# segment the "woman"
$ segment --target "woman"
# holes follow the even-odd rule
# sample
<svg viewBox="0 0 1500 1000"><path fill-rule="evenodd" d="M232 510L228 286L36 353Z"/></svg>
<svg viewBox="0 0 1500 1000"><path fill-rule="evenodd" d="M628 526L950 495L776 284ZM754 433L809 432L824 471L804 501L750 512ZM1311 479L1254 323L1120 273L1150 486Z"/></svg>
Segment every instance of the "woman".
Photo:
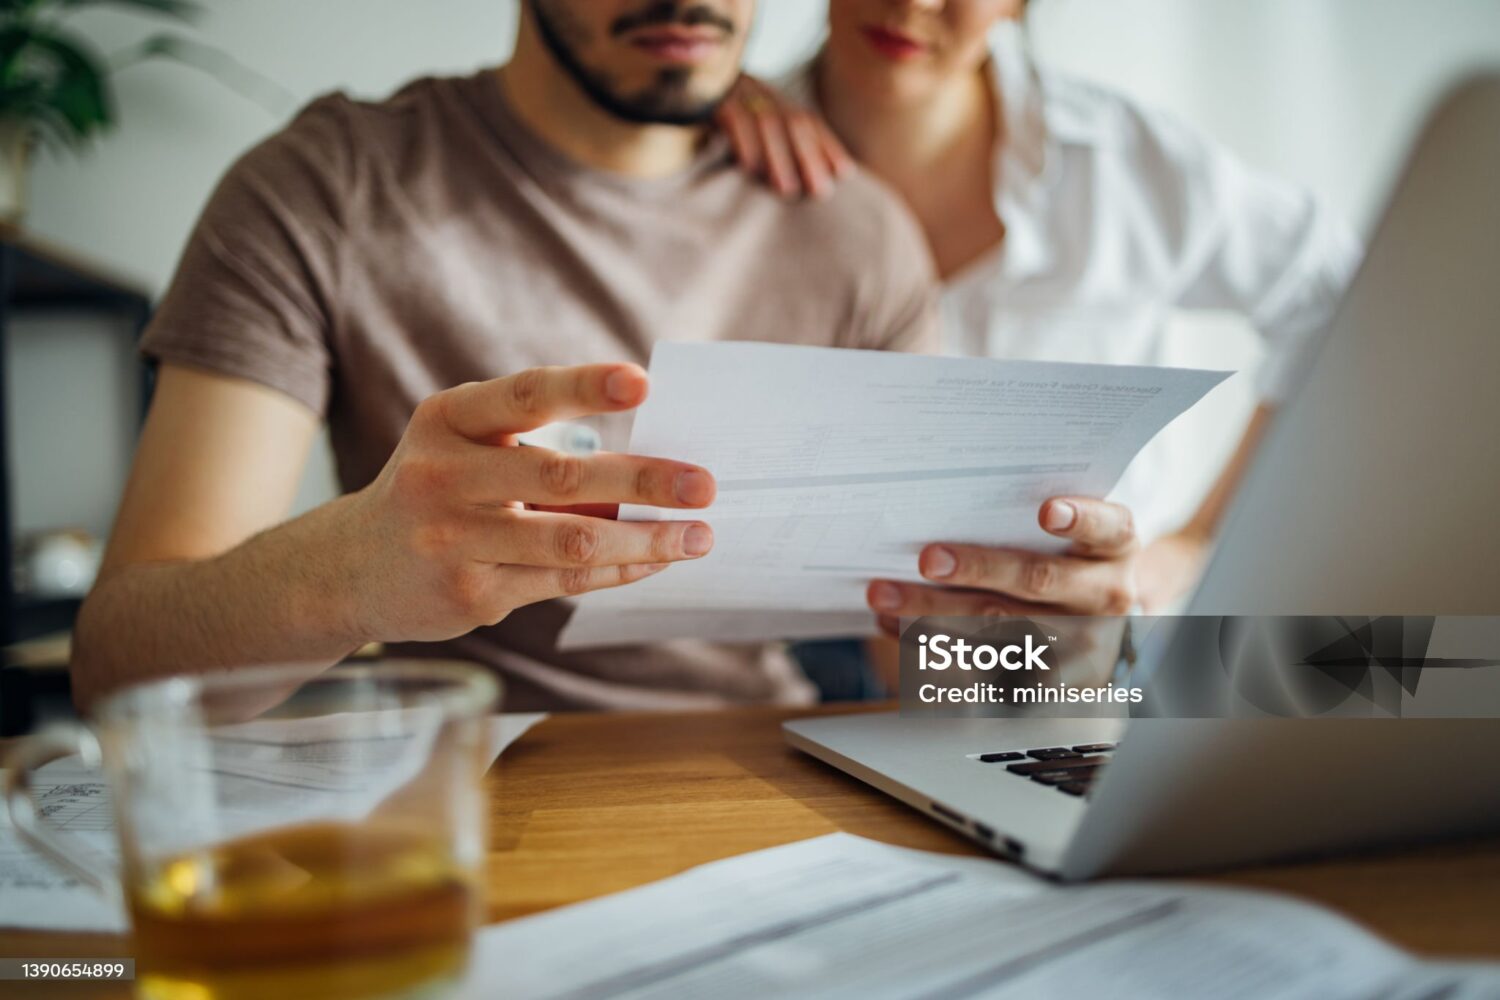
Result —
<svg viewBox="0 0 1500 1000"><path fill-rule="evenodd" d="M1021 25L1027 0L830 0L828 38L817 57L785 83L791 101L748 79L720 114L742 164L788 195L824 195L854 158L903 196L925 231L942 282L945 351L972 356L1131 364L1162 363L1166 320L1177 309L1229 309L1251 319L1270 349L1257 381L1261 401L1231 461L1190 521L1161 534L1161 490L1138 461L1116 493L1136 515L1097 500L1049 501L1040 513L1042 525L1075 543L1063 558L938 544L923 551L919 565L933 588L877 580L870 588L871 605L886 618L924 614L1023 613L1038 607L1084 613L1116 612L1124 601L1151 609L1167 606L1191 589L1236 484L1298 365L1302 346L1329 320L1360 255L1355 238L1324 216L1306 194L1251 170L1205 136L1106 89L1033 67Z"/></svg>

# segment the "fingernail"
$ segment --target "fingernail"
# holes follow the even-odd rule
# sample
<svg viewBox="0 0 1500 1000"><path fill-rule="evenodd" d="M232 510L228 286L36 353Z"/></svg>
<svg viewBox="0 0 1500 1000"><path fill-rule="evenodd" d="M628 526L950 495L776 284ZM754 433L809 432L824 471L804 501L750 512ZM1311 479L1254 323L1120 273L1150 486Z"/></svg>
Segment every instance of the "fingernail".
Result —
<svg viewBox="0 0 1500 1000"><path fill-rule="evenodd" d="M871 587L870 594L871 603L877 610L886 611L898 611L901 606L901 594L898 588L888 583L876 583Z"/></svg>
<svg viewBox="0 0 1500 1000"><path fill-rule="evenodd" d="M605 384L605 392L608 399L612 402L618 404L626 404L634 401L638 394L638 379L635 373L629 370L622 369L611 373L607 378Z"/></svg>
<svg viewBox="0 0 1500 1000"><path fill-rule="evenodd" d="M697 471L682 472L677 478L675 486L676 495L679 502L690 505L702 505L711 501L713 493L713 482L707 474Z"/></svg>
<svg viewBox="0 0 1500 1000"><path fill-rule="evenodd" d="M1076 508L1072 504L1065 501L1056 501L1050 505L1045 516L1044 526L1048 531L1059 532L1068 530L1075 524L1077 517Z"/></svg>
<svg viewBox="0 0 1500 1000"><path fill-rule="evenodd" d="M686 529L683 536L683 549L688 556L701 556L709 552L713 545L713 535L711 530L708 526L701 524L693 524Z"/></svg>
<svg viewBox="0 0 1500 1000"><path fill-rule="evenodd" d="M950 576L956 571L958 563L955 555L951 550L941 547L934 547L928 549L924 554L922 570L924 576L935 579L944 579Z"/></svg>

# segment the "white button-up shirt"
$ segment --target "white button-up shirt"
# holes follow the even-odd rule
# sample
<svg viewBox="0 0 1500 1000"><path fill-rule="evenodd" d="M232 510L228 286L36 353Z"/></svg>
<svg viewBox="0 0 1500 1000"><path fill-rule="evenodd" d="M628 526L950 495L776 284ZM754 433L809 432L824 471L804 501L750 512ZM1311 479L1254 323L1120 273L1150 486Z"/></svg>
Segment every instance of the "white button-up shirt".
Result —
<svg viewBox="0 0 1500 1000"><path fill-rule="evenodd" d="M942 302L943 344L951 354L1017 359L1151 365L1165 363L1167 321L1183 310L1233 311L1250 320L1268 348L1255 380L1259 395L1273 404L1286 396L1309 340L1328 323L1361 256L1360 243L1347 228L1321 210L1309 193L1250 168L1226 148L1166 114L1144 108L1108 88L1033 67L1020 28L1007 23L994 33L988 70L1004 122L995 161L995 206L1006 231L1002 245L948 279ZM1112 496L1132 507L1144 536L1176 527L1162 522L1162 512L1172 506L1170 471L1144 454ZM810 64L789 77L784 87L796 98L815 104Z"/></svg>

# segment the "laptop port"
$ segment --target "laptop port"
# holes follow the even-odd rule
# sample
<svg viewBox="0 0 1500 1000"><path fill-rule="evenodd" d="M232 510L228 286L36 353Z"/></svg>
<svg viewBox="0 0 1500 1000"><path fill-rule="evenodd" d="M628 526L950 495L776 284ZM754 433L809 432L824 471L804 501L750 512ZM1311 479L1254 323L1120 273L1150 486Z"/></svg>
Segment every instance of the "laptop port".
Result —
<svg viewBox="0 0 1500 1000"><path fill-rule="evenodd" d="M936 802L931 802L931 809L938 815L960 826L966 826L968 822L964 816Z"/></svg>
<svg viewBox="0 0 1500 1000"><path fill-rule="evenodd" d="M995 831L991 828L975 820L972 825L976 834L988 841L994 841L995 837Z"/></svg>
<svg viewBox="0 0 1500 1000"><path fill-rule="evenodd" d="M1021 858L1025 852L1025 848L1023 844L1014 838L1005 837L1002 845L1006 853L1011 857L1017 859Z"/></svg>

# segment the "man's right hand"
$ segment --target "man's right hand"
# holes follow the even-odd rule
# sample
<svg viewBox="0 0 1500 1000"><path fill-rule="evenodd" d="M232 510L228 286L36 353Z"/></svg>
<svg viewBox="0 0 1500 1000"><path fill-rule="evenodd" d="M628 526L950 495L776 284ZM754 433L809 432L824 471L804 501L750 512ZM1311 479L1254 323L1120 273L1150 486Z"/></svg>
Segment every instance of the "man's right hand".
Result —
<svg viewBox="0 0 1500 1000"><path fill-rule="evenodd" d="M515 436L558 420L633 409L646 399L649 379L638 365L617 364L534 369L486 382L461 385L432 396L418 406L397 448L376 480L350 499L347 550L352 555L353 626L363 640L432 642L499 622L515 609L538 601L636 582L678 561L699 558L712 548L712 531L701 521L623 522L558 509L628 503L678 509L702 508L713 502L716 486L708 470L680 462L610 453L581 458L541 448L518 446Z"/></svg>

